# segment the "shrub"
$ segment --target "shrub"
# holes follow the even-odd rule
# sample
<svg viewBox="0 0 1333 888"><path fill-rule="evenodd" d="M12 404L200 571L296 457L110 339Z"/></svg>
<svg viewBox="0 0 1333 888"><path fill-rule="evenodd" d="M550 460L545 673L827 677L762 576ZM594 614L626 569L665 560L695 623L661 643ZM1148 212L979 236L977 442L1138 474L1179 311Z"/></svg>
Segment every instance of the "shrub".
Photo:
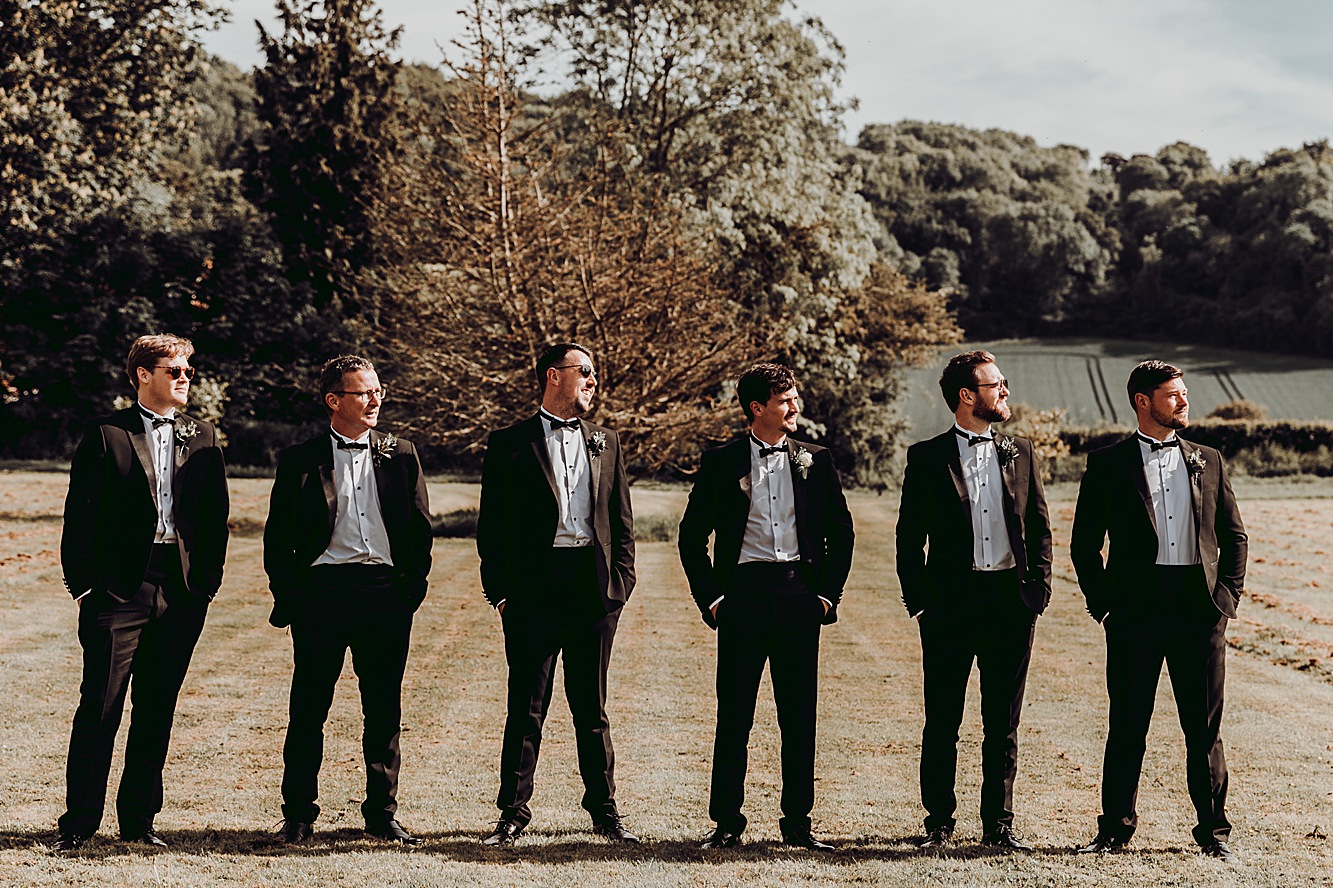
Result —
<svg viewBox="0 0 1333 888"><path fill-rule="evenodd" d="M1263 421L1268 419L1268 410L1266 406L1249 400L1242 399L1220 404L1216 407L1206 416L1204 420L1243 421Z"/></svg>

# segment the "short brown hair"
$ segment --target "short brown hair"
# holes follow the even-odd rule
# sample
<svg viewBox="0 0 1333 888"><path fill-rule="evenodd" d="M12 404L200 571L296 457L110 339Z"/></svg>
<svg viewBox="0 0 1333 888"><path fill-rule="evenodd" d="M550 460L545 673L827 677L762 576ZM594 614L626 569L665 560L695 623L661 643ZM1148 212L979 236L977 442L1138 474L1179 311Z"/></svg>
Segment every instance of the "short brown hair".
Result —
<svg viewBox="0 0 1333 888"><path fill-rule="evenodd" d="M950 359L941 375L939 383L945 401L951 411L956 411L960 402L959 391L963 388L975 388L977 367L995 362L995 356L986 350L975 350L957 355Z"/></svg>
<svg viewBox="0 0 1333 888"><path fill-rule="evenodd" d="M579 344L571 342L564 342L551 345L539 358L535 367L535 374L538 387L538 397L539 401L544 395L546 390L546 371L562 362L571 350L581 352L591 360L593 356L589 349Z"/></svg>
<svg viewBox="0 0 1333 888"><path fill-rule="evenodd" d="M190 340L171 334L164 333L141 336L132 344L126 359L126 370L131 386L138 390L137 368L152 369L160 358L184 357L188 359L194 354L194 346Z"/></svg>
<svg viewBox="0 0 1333 888"><path fill-rule="evenodd" d="M374 371L374 364L366 358L355 355L342 355L329 360L322 366L318 379L319 394L320 402L327 407L326 395L335 392L342 384L345 374L363 370Z"/></svg>
<svg viewBox="0 0 1333 888"><path fill-rule="evenodd" d="M750 404L755 401L766 404L772 395L784 392L797 386L797 380L793 371L786 366L774 363L760 363L752 366L743 373L738 382L736 392L747 420L753 420L754 416Z"/></svg>
<svg viewBox="0 0 1333 888"><path fill-rule="evenodd" d="M1132 406L1134 406L1134 395L1141 393L1147 394L1150 398L1153 391L1160 385L1169 381L1183 376L1183 371L1176 367L1160 360L1145 360L1134 367L1127 381L1127 392Z"/></svg>

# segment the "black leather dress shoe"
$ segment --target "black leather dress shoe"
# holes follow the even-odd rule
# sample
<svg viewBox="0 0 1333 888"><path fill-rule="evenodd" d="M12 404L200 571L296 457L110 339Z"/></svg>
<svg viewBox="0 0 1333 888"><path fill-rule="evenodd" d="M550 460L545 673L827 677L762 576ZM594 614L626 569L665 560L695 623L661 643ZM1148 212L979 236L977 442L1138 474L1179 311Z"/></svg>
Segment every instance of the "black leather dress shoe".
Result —
<svg viewBox="0 0 1333 888"><path fill-rule="evenodd" d="M782 844L822 852L833 852L837 850L834 845L817 840L808 829L800 832L784 833L782 839Z"/></svg>
<svg viewBox="0 0 1333 888"><path fill-rule="evenodd" d="M313 827L311 823L294 820L285 820L279 831L280 841L286 844L300 844L308 841L313 833Z"/></svg>
<svg viewBox="0 0 1333 888"><path fill-rule="evenodd" d="M1239 858L1229 847L1227 843L1219 841L1215 841L1200 846L1200 852L1203 856L1221 860L1227 863L1234 863L1239 862Z"/></svg>
<svg viewBox="0 0 1333 888"><path fill-rule="evenodd" d="M168 844L155 831L152 827L151 826L139 833L122 833L121 836L122 841L143 845L155 848L167 848Z"/></svg>
<svg viewBox="0 0 1333 888"><path fill-rule="evenodd" d="M939 826L929 830L926 835L918 844L919 850L941 850L950 844L954 828L950 826Z"/></svg>
<svg viewBox="0 0 1333 888"><path fill-rule="evenodd" d="M741 844L741 836L727 831L721 828L716 828L700 846L700 850L710 850L734 848Z"/></svg>
<svg viewBox="0 0 1333 888"><path fill-rule="evenodd" d="M395 819L391 819L382 823L376 824L366 824L365 833L374 837L401 844L405 846L414 847L423 844L424 839L411 834Z"/></svg>
<svg viewBox="0 0 1333 888"><path fill-rule="evenodd" d="M484 845L494 847L507 846L513 844L522 832L523 827L510 820L500 819L496 824L494 830L481 840Z"/></svg>
<svg viewBox="0 0 1333 888"><path fill-rule="evenodd" d="M55 850L61 852L69 852L79 850L88 842L90 837L78 833L61 831L55 844Z"/></svg>
<svg viewBox="0 0 1333 888"><path fill-rule="evenodd" d="M1001 849L1007 851L1014 851L1029 852L1033 850L1032 846L1026 843L1016 836L1011 826L1007 825L997 825L996 827L983 833L982 845Z"/></svg>
<svg viewBox="0 0 1333 888"><path fill-rule="evenodd" d="M611 814L600 818L594 822L593 831L597 834L612 840L629 843L640 843L640 838L628 830L619 814Z"/></svg>
<svg viewBox="0 0 1333 888"><path fill-rule="evenodd" d="M1115 853L1124 849L1128 843L1128 839L1107 834L1099 833L1090 844L1076 849L1076 854L1094 854Z"/></svg>

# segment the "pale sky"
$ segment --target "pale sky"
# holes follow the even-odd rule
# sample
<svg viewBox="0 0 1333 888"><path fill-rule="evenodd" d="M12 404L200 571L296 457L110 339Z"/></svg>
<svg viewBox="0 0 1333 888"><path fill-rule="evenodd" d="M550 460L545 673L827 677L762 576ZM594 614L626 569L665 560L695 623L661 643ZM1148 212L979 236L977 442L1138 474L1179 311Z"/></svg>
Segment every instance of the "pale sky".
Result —
<svg viewBox="0 0 1333 888"><path fill-rule="evenodd" d="M797 0L798 11L821 18L847 51L843 96L859 98L860 108L847 116L845 137L852 142L865 124L917 119L1010 130L1034 137L1042 145L1069 143L1088 149L1094 161L1104 152L1149 153L1180 139L1205 148L1216 166L1241 157L1258 160L1273 150L1333 136L1333 57L1326 47L1333 30L1333 3L1328 0L843 0ZM438 63L444 46L461 31L460 0L378 0L387 27L403 26L400 50L405 60ZM254 20L275 21L271 0L232 0L232 22L204 40L209 50L247 69L260 62Z"/></svg>

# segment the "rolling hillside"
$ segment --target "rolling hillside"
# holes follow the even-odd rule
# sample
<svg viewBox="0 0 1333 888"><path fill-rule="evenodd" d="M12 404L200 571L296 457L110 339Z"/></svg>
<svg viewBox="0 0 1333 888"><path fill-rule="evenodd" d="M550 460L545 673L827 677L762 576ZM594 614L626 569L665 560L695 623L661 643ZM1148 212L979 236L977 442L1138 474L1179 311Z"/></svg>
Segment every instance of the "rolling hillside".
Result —
<svg viewBox="0 0 1333 888"><path fill-rule="evenodd" d="M1011 387L1010 401L1040 408L1063 407L1070 423L1128 425L1132 420L1124 385L1131 368L1148 357L1167 361L1185 369L1193 419L1200 419L1221 403L1244 398L1267 406L1271 419L1333 419L1333 361L1243 351L1120 340L1040 340L1026 339L974 343L943 351L934 366L910 372L903 411L913 423L909 439L938 431L952 421L936 382L949 355L972 348L984 348L994 353Z"/></svg>

